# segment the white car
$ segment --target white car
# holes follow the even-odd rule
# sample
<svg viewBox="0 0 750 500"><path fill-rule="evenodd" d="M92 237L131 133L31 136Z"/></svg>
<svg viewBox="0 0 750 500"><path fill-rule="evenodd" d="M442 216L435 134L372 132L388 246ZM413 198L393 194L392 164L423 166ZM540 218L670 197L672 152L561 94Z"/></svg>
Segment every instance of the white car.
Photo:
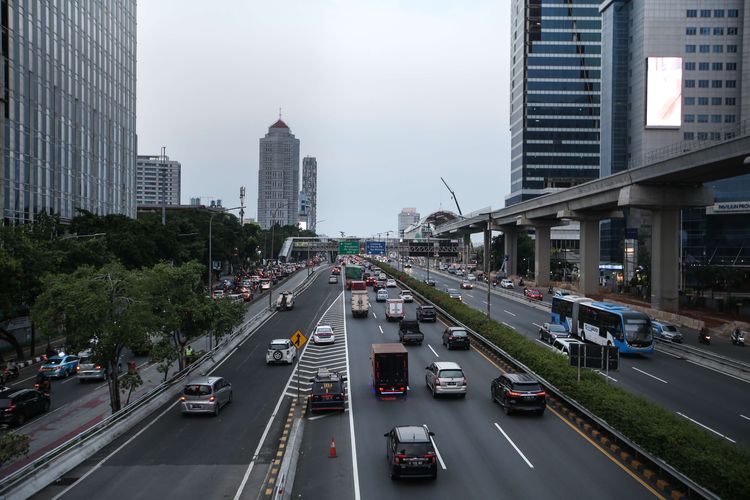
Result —
<svg viewBox="0 0 750 500"><path fill-rule="evenodd" d="M376 297L376 301L379 302L384 302L388 300L389 296L389 294L387 290L383 288L382 288L377 291Z"/></svg>
<svg viewBox="0 0 750 500"><path fill-rule="evenodd" d="M477 278L476 277L473 273L469 273L467 277L467 280L470 281L476 281Z"/></svg>
<svg viewBox="0 0 750 500"><path fill-rule="evenodd" d="M335 344L335 336L333 327L329 325L318 325L315 329L312 336L313 343L317 345L322 344Z"/></svg>
<svg viewBox="0 0 750 500"><path fill-rule="evenodd" d="M388 279L386 282L386 287L389 288L393 288L397 287L397 285L395 279Z"/></svg>
<svg viewBox="0 0 750 500"><path fill-rule="evenodd" d="M269 344L266 355L266 364L281 363L293 364L296 358L297 352L296 348L289 339L274 339Z"/></svg>
<svg viewBox="0 0 750 500"><path fill-rule="evenodd" d="M562 355L569 357L570 355L570 345L575 344L584 345L585 343L575 339L567 338L558 338L553 342L552 347L555 351Z"/></svg>
<svg viewBox="0 0 750 500"><path fill-rule="evenodd" d="M514 285L512 280L508 279L502 279L500 283L501 288L512 289L514 288Z"/></svg>
<svg viewBox="0 0 750 500"><path fill-rule="evenodd" d="M407 290L402 290L400 294L400 298L405 302L413 302L413 296L411 291Z"/></svg>

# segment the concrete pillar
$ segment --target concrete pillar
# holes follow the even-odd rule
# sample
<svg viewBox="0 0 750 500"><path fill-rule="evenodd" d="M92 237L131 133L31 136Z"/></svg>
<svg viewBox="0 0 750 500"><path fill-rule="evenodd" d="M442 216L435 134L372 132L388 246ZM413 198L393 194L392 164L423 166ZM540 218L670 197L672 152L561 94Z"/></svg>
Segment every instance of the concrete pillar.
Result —
<svg viewBox="0 0 750 500"><path fill-rule="evenodd" d="M517 275L517 259L518 255L517 248L517 233L515 229L505 227L503 228L504 238L504 259L506 255L508 259L506 263L506 275Z"/></svg>
<svg viewBox="0 0 750 500"><path fill-rule="evenodd" d="M580 221L580 271L579 290L582 295L589 296L598 293L599 279L600 244L599 223L599 219L595 218L585 219Z"/></svg>
<svg viewBox="0 0 750 500"><path fill-rule="evenodd" d="M677 312L679 308L679 248L680 213L678 209L669 208L652 210L652 245L651 286L651 306L657 309L672 312Z"/></svg>
<svg viewBox="0 0 750 500"><path fill-rule="evenodd" d="M550 226L546 225L535 225L535 280L536 286L544 287L549 285L550 265Z"/></svg>

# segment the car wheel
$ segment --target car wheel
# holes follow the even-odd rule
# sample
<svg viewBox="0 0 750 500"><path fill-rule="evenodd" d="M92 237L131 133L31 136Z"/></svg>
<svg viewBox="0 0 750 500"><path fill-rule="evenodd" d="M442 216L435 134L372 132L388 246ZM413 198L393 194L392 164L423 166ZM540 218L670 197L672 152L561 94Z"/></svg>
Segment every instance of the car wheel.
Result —
<svg viewBox="0 0 750 500"><path fill-rule="evenodd" d="M233 393L230 391L229 397L227 403L227 404L231 404L233 401Z"/></svg>
<svg viewBox="0 0 750 500"><path fill-rule="evenodd" d="M459 395L461 398L465 398L467 394L465 393L463 393Z"/></svg>
<svg viewBox="0 0 750 500"><path fill-rule="evenodd" d="M433 398L436 398L437 396L437 394L434 385L431 390Z"/></svg>
<svg viewBox="0 0 750 500"><path fill-rule="evenodd" d="M509 406L505 405L503 405L503 413L504 411L505 415L509 415L511 414L511 410Z"/></svg>
<svg viewBox="0 0 750 500"><path fill-rule="evenodd" d="M539 410L536 411L538 412L536 412L538 416L542 416L545 412L545 409L543 408Z"/></svg>
<svg viewBox="0 0 750 500"><path fill-rule="evenodd" d="M214 414L213 415L214 417L218 417L220 412L220 405L217 403L215 406Z"/></svg>
<svg viewBox="0 0 750 500"><path fill-rule="evenodd" d="M45 400L42 410L45 413L49 411L51 403L48 399L46 402Z"/></svg>
<svg viewBox="0 0 750 500"><path fill-rule="evenodd" d="M25 423L26 419L25 415L21 413L19 413L16 419L16 426L21 426Z"/></svg>

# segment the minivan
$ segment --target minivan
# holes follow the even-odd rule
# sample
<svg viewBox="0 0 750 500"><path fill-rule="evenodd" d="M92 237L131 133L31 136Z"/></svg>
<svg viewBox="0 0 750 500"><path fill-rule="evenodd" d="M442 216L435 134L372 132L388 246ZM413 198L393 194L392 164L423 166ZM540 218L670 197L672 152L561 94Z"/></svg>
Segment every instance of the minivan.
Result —
<svg viewBox="0 0 750 500"><path fill-rule="evenodd" d="M230 383L221 377L208 376L194 379L186 384L180 397L181 410L183 414L212 414L218 417L221 407L232 402L232 388Z"/></svg>

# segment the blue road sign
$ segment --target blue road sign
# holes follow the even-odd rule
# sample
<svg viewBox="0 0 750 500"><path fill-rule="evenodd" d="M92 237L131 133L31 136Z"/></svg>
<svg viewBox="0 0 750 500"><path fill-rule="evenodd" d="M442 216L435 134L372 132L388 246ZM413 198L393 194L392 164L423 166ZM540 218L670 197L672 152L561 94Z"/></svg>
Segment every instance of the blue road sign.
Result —
<svg viewBox="0 0 750 500"><path fill-rule="evenodd" d="M366 253L373 255L385 255L386 251L385 242L381 241L366 241Z"/></svg>

